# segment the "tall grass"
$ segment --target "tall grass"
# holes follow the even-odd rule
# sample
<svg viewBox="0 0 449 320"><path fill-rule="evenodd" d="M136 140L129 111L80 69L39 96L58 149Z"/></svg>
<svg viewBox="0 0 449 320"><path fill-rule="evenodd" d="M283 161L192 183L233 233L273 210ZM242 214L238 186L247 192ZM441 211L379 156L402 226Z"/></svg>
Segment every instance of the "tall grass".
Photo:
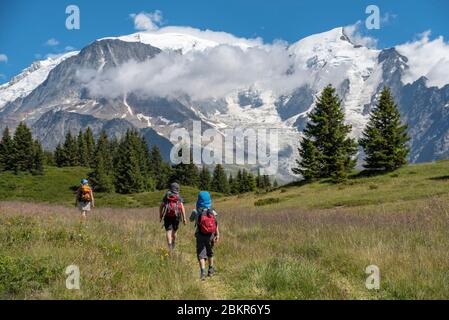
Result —
<svg viewBox="0 0 449 320"><path fill-rule="evenodd" d="M219 209L222 240L216 247L217 276L205 282L199 282L194 250L193 225L181 228L175 255L169 256L165 250L164 233L157 219L157 209L96 209L84 224L80 223L79 213L74 209L61 206L7 202L0 203L0 298L113 299L208 299L213 298L250 299L425 299L449 298L449 220L446 197L435 197L430 199L352 208L306 210L294 208L259 211L259 209L241 210L230 208ZM365 267L376 264L381 270L381 289L376 292L365 288ZM74 264L79 266L81 273L81 291L65 289L65 267Z"/></svg>

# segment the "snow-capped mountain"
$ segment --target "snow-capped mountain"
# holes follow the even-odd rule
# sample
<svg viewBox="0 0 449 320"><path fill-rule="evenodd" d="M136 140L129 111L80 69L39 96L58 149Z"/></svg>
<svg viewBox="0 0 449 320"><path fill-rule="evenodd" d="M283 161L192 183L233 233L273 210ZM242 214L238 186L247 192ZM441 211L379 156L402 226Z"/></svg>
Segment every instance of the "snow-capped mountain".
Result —
<svg viewBox="0 0 449 320"><path fill-rule="evenodd" d="M346 114L346 120L353 125L353 136L358 137L366 124L371 109L376 103L383 86L390 86L412 135L410 160L416 162L449 157L449 85L440 88L427 86L425 78L406 84L402 80L409 67L407 58L394 48L379 50L354 44L344 28L338 28L302 39L288 46L265 45L258 39L240 39L228 34L184 28L169 27L153 32L141 32L126 36L104 38L95 41L78 52L71 52L54 59L49 59L35 63L9 82L0 87L0 129L8 126L13 128L21 121L27 121L46 148L54 148L68 130L74 132L89 125L97 133L104 129L111 135L119 136L130 126L138 128L156 143L163 144L166 151L170 144L167 140L172 130L180 127L191 128L193 119L201 121L204 128L255 128L278 129L279 135L280 174L285 180L292 176L290 170L302 131L308 121L307 114L313 109L317 94L330 82L336 87ZM239 78L226 74L228 65L231 70L237 65ZM215 95L215 86L223 86L227 91ZM211 90L211 95L196 95ZM256 73L255 81L250 77ZM189 69L193 64L196 69Z"/></svg>

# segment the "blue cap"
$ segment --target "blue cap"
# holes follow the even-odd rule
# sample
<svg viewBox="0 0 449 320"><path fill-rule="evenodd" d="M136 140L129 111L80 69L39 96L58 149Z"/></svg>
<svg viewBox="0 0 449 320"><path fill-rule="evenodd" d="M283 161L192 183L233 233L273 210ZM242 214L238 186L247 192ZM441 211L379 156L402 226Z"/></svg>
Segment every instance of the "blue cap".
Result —
<svg viewBox="0 0 449 320"><path fill-rule="evenodd" d="M81 182L82 185L87 185L88 183L87 179L82 179Z"/></svg>
<svg viewBox="0 0 449 320"><path fill-rule="evenodd" d="M198 209L203 208L211 208L212 201L211 198L210 193L206 191L200 191L198 194L198 199L196 204L196 208Z"/></svg>

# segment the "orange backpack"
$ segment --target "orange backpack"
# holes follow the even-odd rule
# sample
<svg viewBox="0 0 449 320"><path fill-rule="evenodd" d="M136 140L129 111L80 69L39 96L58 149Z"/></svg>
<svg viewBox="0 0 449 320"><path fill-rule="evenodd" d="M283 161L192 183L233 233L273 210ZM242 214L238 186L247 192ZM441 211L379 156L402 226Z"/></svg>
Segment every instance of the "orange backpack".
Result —
<svg viewBox="0 0 449 320"><path fill-rule="evenodd" d="M82 185L80 189L80 191L79 200L85 202L89 202L92 200L91 197L91 188L87 185Z"/></svg>

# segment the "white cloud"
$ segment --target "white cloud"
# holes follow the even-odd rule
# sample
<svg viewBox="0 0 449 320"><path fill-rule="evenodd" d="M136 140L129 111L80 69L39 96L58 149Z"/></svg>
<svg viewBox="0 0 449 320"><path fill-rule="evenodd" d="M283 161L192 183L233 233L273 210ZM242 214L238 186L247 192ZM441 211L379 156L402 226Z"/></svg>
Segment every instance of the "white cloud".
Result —
<svg viewBox="0 0 449 320"><path fill-rule="evenodd" d="M4 63L8 62L8 58L6 54L0 54L0 62L6 62Z"/></svg>
<svg viewBox="0 0 449 320"><path fill-rule="evenodd" d="M51 38L49 39L45 42L46 47L47 46L57 46L59 43L59 41L54 38Z"/></svg>
<svg viewBox="0 0 449 320"><path fill-rule="evenodd" d="M427 85L441 87L448 83L449 65L449 42L445 42L443 37L440 36L432 40L430 40L431 31L429 30L419 35L416 41L406 43L395 47L399 53L407 57L409 68L402 79L404 83L410 83L416 80L422 76L425 76L428 80Z"/></svg>
<svg viewBox="0 0 449 320"><path fill-rule="evenodd" d="M367 36L362 34L361 31L362 22L358 20L355 24L344 27L344 31L346 35L350 38L351 42L355 44L356 45L361 45L370 48L376 48L378 40L372 37Z"/></svg>
<svg viewBox="0 0 449 320"><path fill-rule="evenodd" d="M259 47L253 47L245 50L237 46L225 45L220 45L204 51L191 51L184 55L171 52L162 52L152 59L145 62L130 61L116 68L100 73L93 70L80 70L79 75L81 80L94 96L107 96L111 98L117 97L129 92L135 92L144 97L158 96L177 97L187 94L194 100L199 100L207 98L221 98L238 91L250 88L265 90L271 90L277 94L286 93L306 83L310 78L307 72L298 68L291 72L294 60L284 46L276 44Z"/></svg>
<svg viewBox="0 0 449 320"><path fill-rule="evenodd" d="M151 31L159 29L159 27L162 23L163 19L162 12L158 10L154 12L150 13L144 12L130 14L130 16L134 21L134 26L136 30L145 31Z"/></svg>

